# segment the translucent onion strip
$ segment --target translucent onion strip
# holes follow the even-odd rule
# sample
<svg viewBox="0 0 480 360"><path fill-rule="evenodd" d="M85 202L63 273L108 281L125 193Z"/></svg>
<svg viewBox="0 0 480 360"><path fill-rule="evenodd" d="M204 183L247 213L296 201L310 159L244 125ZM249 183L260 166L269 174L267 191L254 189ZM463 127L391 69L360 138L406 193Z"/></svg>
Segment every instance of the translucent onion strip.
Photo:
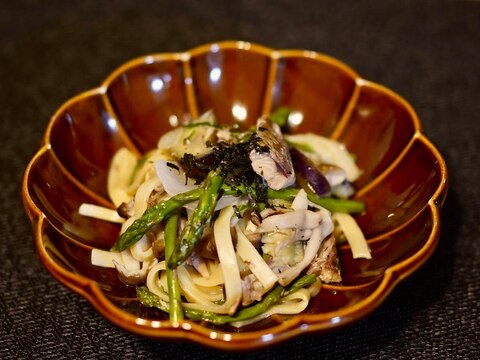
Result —
<svg viewBox="0 0 480 360"><path fill-rule="evenodd" d="M173 161L164 160L160 160L155 162L155 167L157 176L160 180L165 190L170 196L174 196L180 193L183 193L194 189L198 187L193 179L187 178L185 174L178 163Z"/></svg>
<svg viewBox="0 0 480 360"><path fill-rule="evenodd" d="M129 248L120 253L121 255L122 260L121 265L124 265L127 270L131 270L133 271L142 269L141 268L141 262L134 258L131 253Z"/></svg>

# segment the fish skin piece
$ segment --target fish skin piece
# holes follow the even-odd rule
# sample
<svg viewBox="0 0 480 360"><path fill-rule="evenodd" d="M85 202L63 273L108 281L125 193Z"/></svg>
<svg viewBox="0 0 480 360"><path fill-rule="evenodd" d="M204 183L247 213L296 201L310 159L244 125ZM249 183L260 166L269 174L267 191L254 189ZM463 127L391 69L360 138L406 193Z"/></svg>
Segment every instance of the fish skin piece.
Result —
<svg viewBox="0 0 480 360"><path fill-rule="evenodd" d="M265 179L270 188L277 190L293 185L295 182L295 174L289 150L287 145L283 138L280 128L265 117L260 117L257 121L256 130L257 128L257 135L260 139L259 145L267 147L268 151L264 151L260 152L256 150L252 150L249 155L252 165L254 171Z"/></svg>

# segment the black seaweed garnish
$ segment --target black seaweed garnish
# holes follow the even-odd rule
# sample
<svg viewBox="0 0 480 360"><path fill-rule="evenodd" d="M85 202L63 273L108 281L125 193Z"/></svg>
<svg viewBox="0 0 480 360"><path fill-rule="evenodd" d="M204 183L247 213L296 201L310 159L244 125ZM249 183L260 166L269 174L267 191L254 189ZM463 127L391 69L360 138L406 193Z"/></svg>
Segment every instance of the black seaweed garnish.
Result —
<svg viewBox="0 0 480 360"><path fill-rule="evenodd" d="M267 199L267 185L262 177L255 173L251 165L249 155L252 150L260 152L268 151L268 148L260 144L259 139L255 133L249 133L249 135L244 137L241 142L235 143L219 142L213 146L211 152L206 155L200 157L196 157L192 154L187 153L179 160L189 178L193 178L197 183L201 183L211 169L219 167L222 169L222 174L225 178L225 184L233 187L244 186L248 197L252 204L264 204Z"/></svg>

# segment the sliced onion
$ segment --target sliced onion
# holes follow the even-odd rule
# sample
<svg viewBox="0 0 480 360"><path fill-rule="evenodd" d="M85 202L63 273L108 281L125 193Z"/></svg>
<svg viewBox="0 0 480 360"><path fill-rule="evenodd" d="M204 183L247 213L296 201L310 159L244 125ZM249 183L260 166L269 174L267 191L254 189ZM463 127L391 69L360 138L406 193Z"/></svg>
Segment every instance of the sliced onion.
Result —
<svg viewBox="0 0 480 360"><path fill-rule="evenodd" d="M156 173L166 192L171 196L186 192L200 187L196 185L194 180L186 177L179 164L173 161L160 160L156 162ZM220 210L228 206L236 204L240 201L240 198L229 195L223 195L218 201L215 210ZM191 210L195 209L198 204L198 201L194 201L184 206L186 208ZM180 168L178 170L167 164L169 163Z"/></svg>
<svg viewBox="0 0 480 360"><path fill-rule="evenodd" d="M340 198L348 199L349 198L353 196L355 192L355 189L351 183L347 181L344 182L335 186L332 186L332 194Z"/></svg>
<svg viewBox="0 0 480 360"><path fill-rule="evenodd" d="M305 182L312 191L319 196L326 196L330 195L331 191L330 186L325 176L320 173L315 167L313 163L304 155L298 150L293 147L290 152L294 168L299 182Z"/></svg>
<svg viewBox="0 0 480 360"><path fill-rule="evenodd" d="M155 163L156 173L166 192L171 196L172 196L192 190L198 187L192 179L187 178L185 174L179 165L179 164L173 161L159 160ZM178 170L174 168L175 165L178 169ZM173 168L171 165L168 164L173 164Z"/></svg>

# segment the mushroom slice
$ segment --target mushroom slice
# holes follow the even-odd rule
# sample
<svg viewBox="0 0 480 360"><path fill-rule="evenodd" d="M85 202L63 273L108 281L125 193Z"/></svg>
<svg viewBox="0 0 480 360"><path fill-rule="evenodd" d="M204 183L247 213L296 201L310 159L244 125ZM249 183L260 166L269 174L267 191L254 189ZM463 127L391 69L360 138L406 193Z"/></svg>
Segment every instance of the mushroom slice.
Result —
<svg viewBox="0 0 480 360"><path fill-rule="evenodd" d="M118 272L120 279L124 282L129 285L138 285L145 282L150 268L157 264L158 261L155 259L151 262L143 262L141 269L137 270L133 270L129 269L125 266L114 260L113 261L114 265Z"/></svg>

